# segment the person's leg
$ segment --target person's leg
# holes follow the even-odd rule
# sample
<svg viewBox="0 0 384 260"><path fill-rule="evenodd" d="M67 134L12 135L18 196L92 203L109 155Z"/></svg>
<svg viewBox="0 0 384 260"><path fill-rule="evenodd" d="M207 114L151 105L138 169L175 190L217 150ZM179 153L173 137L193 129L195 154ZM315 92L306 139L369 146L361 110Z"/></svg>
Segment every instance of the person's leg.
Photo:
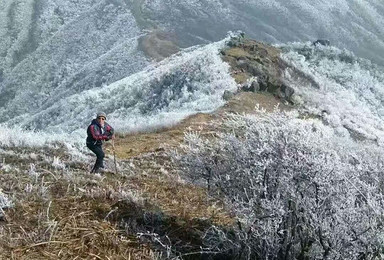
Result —
<svg viewBox="0 0 384 260"><path fill-rule="evenodd" d="M88 149L89 149L97 156L96 150L95 149L95 145L91 144L92 143L88 143L86 144ZM96 163L95 163L91 171L90 172L90 173L94 173L96 167Z"/></svg>
<svg viewBox="0 0 384 260"><path fill-rule="evenodd" d="M95 149L95 153L97 157L96 163L95 164L95 168L94 172L98 172L100 168L103 168L103 160L105 156L104 152L101 145L97 145Z"/></svg>
<svg viewBox="0 0 384 260"><path fill-rule="evenodd" d="M94 152L97 157L95 164L92 170L91 169L91 173L94 173L98 171L99 169L99 168L103 167L103 160L105 155L102 149L102 146L100 145L87 144L87 147L93 152Z"/></svg>

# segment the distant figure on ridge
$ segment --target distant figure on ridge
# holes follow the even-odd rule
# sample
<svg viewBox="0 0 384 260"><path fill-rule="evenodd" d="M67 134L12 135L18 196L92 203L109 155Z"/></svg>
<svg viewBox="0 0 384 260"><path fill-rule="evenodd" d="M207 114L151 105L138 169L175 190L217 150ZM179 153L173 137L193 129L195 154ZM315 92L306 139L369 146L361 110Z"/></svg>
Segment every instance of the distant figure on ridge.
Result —
<svg viewBox="0 0 384 260"><path fill-rule="evenodd" d="M87 130L87 134L86 145L92 152L96 154L97 158L94 166L90 173L99 173L104 167L103 160L105 155L102 148L103 140L107 141L114 138L114 130L109 124L105 122L106 118L106 115L103 111L97 114L96 119L93 119Z"/></svg>

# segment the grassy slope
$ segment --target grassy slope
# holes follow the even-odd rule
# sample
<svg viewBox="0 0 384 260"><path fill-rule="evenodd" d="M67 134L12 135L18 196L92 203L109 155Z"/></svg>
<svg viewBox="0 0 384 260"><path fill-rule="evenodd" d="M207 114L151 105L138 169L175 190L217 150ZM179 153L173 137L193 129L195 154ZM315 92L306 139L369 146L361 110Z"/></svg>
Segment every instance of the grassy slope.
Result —
<svg viewBox="0 0 384 260"><path fill-rule="evenodd" d="M199 240L194 236L211 224L230 226L234 223L233 217L220 200L208 197L205 189L185 183L178 176L177 166L172 163L167 153L171 149L177 148L182 141L185 131L199 131L204 135L210 136L216 132L226 113L251 113L257 103L266 110L272 110L277 104L283 109L290 109L271 94L262 93L238 92L225 106L210 114L198 114L185 119L178 125L151 133L140 133L118 137L115 142L119 166L119 174L106 173L100 177L88 174L88 162L74 160L63 148L51 148L40 151L32 150L17 150L0 153L0 157L5 158L5 164L11 167L0 166L0 187L4 193L9 195L15 203L14 208L6 210L6 215L0 223L0 259L85 259L151 259L156 258L155 248L147 244L148 240L137 238L136 233L151 230L169 235L171 241L180 241L198 244ZM52 162L55 156L66 162L66 169L55 168ZM148 221L148 216L156 217L161 216L161 224ZM107 148L111 165L111 146ZM250 76L246 75L241 79L237 79L240 83ZM233 69L234 77L240 72ZM36 169L31 171L31 162ZM121 225L122 219L126 225Z"/></svg>

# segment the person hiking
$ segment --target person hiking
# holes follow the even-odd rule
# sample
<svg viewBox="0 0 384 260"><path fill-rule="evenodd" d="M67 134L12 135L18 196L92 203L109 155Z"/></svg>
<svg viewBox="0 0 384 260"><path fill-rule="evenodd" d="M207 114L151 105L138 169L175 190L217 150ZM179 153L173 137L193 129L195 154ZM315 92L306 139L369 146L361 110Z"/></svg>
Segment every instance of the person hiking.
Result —
<svg viewBox="0 0 384 260"><path fill-rule="evenodd" d="M104 167L103 161L105 156L105 154L102 148L103 141L107 141L113 139L114 139L114 130L109 124L105 122L106 118L106 114L103 112L99 112L101 113L97 113L96 119L93 119L91 123L87 129L87 135L86 144L89 149L95 154L97 158L93 168L92 167L91 173L97 173L101 172Z"/></svg>

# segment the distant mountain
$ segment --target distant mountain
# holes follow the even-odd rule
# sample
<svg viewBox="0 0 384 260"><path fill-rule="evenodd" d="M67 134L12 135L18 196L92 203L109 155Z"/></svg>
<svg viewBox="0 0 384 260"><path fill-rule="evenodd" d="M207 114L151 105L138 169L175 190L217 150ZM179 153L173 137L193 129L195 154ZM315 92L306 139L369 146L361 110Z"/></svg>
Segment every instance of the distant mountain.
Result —
<svg viewBox="0 0 384 260"><path fill-rule="evenodd" d="M174 63L172 71L166 71L170 64L154 65L164 67L152 75L151 83L147 83L149 67L179 51L187 57L191 47L221 41L229 31L242 30L250 37L271 43L304 42L325 39L340 49L345 48L378 64L384 64L384 17L384 4L373 0L362 2L340 0L328 3L308 1L258 0L231 1L227 0L204 1L136 0L80 0L10 0L0 2L0 122L11 126L18 125L28 129L44 129L74 131L75 125L63 128L61 124L68 115L81 122L89 121L96 110L106 110L121 125L135 125L139 122L149 122L153 125L166 124L159 115L164 112L178 114L170 121L176 121L185 116L208 108L202 99L192 105L200 94L188 87L185 95L195 97L184 103L188 99L174 100L173 83L169 81L182 63ZM157 80L166 84L161 89L172 92L169 100L162 96L163 103L159 107L159 101L149 99L145 93L159 91L147 89L155 86ZM125 86L119 97L99 94L108 92L109 86L122 83L123 78ZM216 98L221 94L208 91L212 96L209 108L217 108L223 102ZM207 83L217 76L202 74L194 77L196 85L200 81ZM213 66L223 66L207 59L202 63L214 71ZM126 97L135 98L135 102L113 101ZM178 111L181 106L168 107L168 104L183 103L183 112ZM208 54L199 54L215 59L211 54L216 50L210 49ZM223 84L233 89L230 80ZM193 59L183 64L184 68L189 66ZM143 94L132 94L142 90ZM142 106L146 107L144 115ZM175 62L174 58L167 62ZM149 114L148 109L154 109Z"/></svg>
<svg viewBox="0 0 384 260"><path fill-rule="evenodd" d="M107 85L140 70L147 65L147 61L137 48L137 41L141 33L127 7L125 3L121 2L99 1L96 5L93 0L79 4L60 4L50 1L34 1L32 5L16 1L3 8L2 18L8 26L1 29L2 38L0 51L4 58L0 66L2 78L0 85L0 123L23 113L33 114L45 109L63 98L85 90ZM17 23L23 27L16 27Z"/></svg>

